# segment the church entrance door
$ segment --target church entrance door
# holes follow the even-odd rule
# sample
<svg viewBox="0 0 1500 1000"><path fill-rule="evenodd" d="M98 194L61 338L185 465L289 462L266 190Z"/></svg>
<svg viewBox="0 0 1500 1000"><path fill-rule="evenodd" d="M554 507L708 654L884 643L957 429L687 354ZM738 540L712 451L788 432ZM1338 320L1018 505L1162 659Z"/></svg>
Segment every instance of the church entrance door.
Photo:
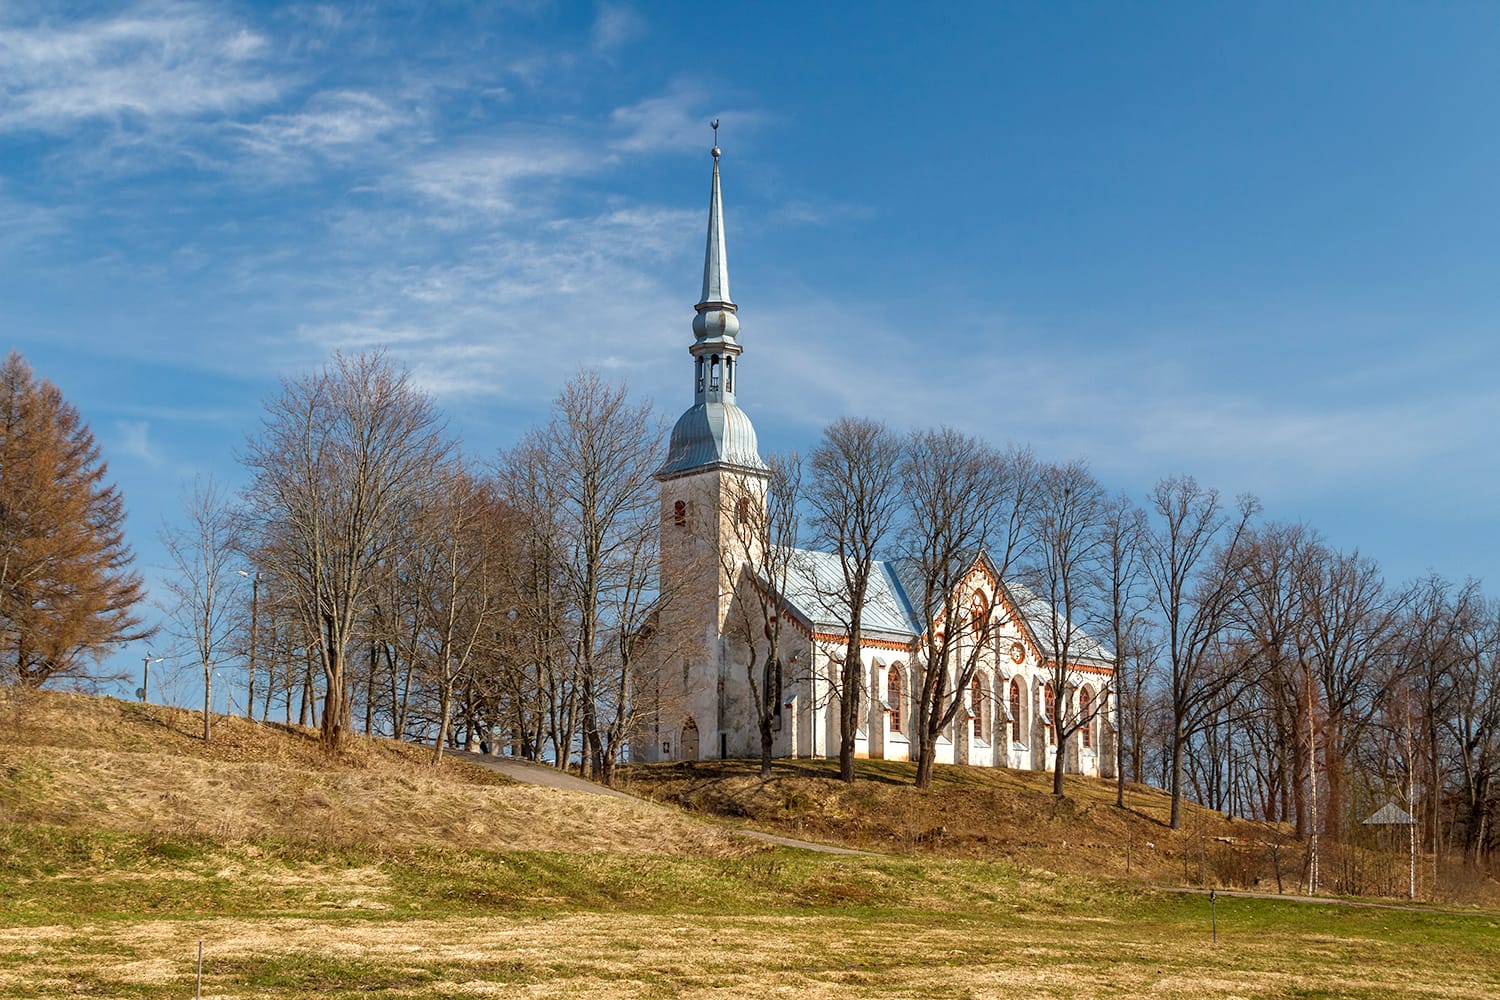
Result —
<svg viewBox="0 0 1500 1000"><path fill-rule="evenodd" d="M699 760L699 731L694 720L690 717L684 721L681 734L681 757L685 760Z"/></svg>

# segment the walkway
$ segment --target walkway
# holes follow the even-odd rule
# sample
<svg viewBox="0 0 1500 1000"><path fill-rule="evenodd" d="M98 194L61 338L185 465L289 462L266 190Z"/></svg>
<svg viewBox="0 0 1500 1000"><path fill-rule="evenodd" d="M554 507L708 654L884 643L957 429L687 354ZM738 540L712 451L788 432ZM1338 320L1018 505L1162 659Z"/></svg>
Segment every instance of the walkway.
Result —
<svg viewBox="0 0 1500 1000"><path fill-rule="evenodd" d="M565 772L549 766L509 757L499 757L458 750L445 750L444 756L467 761L500 773L518 782L589 794L637 800L661 808L667 808L658 803L589 781L569 772ZM790 838L751 829L740 828L729 831L736 835L776 845L830 854L876 857L881 855L870 852Z"/></svg>

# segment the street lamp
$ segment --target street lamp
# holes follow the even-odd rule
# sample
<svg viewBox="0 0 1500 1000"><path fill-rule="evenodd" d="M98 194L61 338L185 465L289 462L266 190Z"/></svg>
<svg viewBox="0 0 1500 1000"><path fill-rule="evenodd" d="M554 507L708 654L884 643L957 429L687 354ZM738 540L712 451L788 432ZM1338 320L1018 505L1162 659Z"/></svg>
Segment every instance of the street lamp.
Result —
<svg viewBox="0 0 1500 1000"><path fill-rule="evenodd" d="M239 576L252 579L252 613L249 651L246 719L253 721L254 695L254 686L256 673L257 630L258 608L258 594L259 576L258 569L253 576L244 570L236 570Z"/></svg>
<svg viewBox="0 0 1500 1000"><path fill-rule="evenodd" d="M144 703L148 700L149 678L149 668L152 663L158 663L163 661L164 657L159 657L153 658L149 650L143 657L143 682L141 688L136 692L138 700Z"/></svg>

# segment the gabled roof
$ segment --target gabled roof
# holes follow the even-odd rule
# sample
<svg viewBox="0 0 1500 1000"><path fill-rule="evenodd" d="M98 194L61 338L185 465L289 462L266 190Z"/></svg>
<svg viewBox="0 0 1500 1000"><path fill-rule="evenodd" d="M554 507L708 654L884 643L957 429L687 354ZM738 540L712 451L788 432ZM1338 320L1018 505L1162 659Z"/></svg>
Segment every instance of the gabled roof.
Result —
<svg viewBox="0 0 1500 1000"><path fill-rule="evenodd" d="M1052 606L1043 598L1024 585L1006 580L1004 586L1027 632L1044 660L1053 660L1059 653L1053 642ZM1058 631L1067 635L1068 655L1070 663L1088 662L1103 665L1113 665L1114 657L1110 651L1059 612Z"/></svg>
<svg viewBox="0 0 1500 1000"><path fill-rule="evenodd" d="M1397 806L1394 801L1389 800L1387 804L1363 821L1362 825L1389 825L1406 826L1415 825L1416 821L1410 813Z"/></svg>
<svg viewBox="0 0 1500 1000"><path fill-rule="evenodd" d="M836 554L806 549L792 549L788 557L785 583L781 597L791 610L816 629L841 632L850 620L841 565ZM877 560L862 615L863 631L867 634L913 643L926 631L927 623L912 595L920 596L923 581L915 559ZM1048 603L1024 585L1005 581L1004 596L1017 611L1018 624L1037 649L1044 660L1056 656L1051 640L1051 611ZM1113 655L1081 628L1064 619L1058 624L1069 629L1069 662L1113 666ZM994 567L982 553L971 560L971 565L982 563L994 575Z"/></svg>

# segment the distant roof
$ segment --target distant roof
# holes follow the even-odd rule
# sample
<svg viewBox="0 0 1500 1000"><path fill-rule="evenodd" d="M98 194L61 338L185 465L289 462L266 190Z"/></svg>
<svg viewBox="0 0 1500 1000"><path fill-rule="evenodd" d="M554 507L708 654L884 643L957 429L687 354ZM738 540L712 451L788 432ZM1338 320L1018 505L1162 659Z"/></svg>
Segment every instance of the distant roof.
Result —
<svg viewBox="0 0 1500 1000"><path fill-rule="evenodd" d="M850 619L840 559L834 554L807 549L792 549L788 560L783 600L812 625L841 631ZM911 599L921 588L920 572L914 559L876 561L862 616L863 632L909 642L918 639L926 630L918 602ZM1050 604L1025 586L1007 581L1003 586L1022 619L1020 624L1046 660L1054 657ZM1109 650L1063 616L1058 624L1070 630L1069 661L1112 666L1114 657Z"/></svg>
<svg viewBox="0 0 1500 1000"><path fill-rule="evenodd" d="M1397 806L1394 801L1388 801L1386 805L1364 820L1362 825L1393 825L1406 826L1415 825L1416 821L1411 814Z"/></svg>

